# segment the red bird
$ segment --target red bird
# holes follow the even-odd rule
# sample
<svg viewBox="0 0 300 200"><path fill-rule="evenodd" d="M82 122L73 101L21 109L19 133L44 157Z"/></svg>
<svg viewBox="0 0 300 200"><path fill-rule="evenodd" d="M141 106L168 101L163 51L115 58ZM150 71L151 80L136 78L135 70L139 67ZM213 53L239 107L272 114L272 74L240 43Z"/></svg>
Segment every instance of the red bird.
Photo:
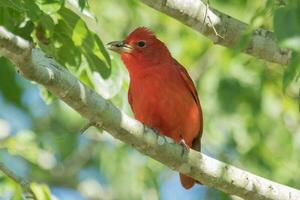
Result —
<svg viewBox="0 0 300 200"><path fill-rule="evenodd" d="M130 82L128 94L128 100L136 119L148 126L159 131L160 133L173 139L177 142L188 146L198 151L201 150L200 140L202 135L203 125L203 119L202 112L196 89L190 77L184 67L177 62L171 55L167 47L156 37L152 31L144 27L140 27L128 35L124 41L111 42L107 45L109 49L119 53L129 73L130 78ZM180 174L180 179L184 188L189 189L195 184L195 180L185 175Z"/></svg>

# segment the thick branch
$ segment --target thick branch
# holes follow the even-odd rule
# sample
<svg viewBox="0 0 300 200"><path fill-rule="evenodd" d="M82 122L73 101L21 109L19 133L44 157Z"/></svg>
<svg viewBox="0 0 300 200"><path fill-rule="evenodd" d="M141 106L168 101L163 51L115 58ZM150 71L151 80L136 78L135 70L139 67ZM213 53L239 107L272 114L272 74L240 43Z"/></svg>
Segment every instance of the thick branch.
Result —
<svg viewBox="0 0 300 200"><path fill-rule="evenodd" d="M230 16L210 8L201 0L139 0L141 1L149 6L170 16L189 26L207 37L215 43L227 47L232 48L238 45L242 34L244 34L249 26L246 24ZM272 62L285 65L289 63L291 58L291 51L288 49L280 48L277 44L273 32L259 28L253 31L248 43L244 50L244 52L253 56Z"/></svg>
<svg viewBox="0 0 300 200"><path fill-rule="evenodd" d="M69 105L90 121L96 122L98 126L108 131L111 135L132 146L142 153L147 155L173 169L193 177L208 186L216 188L230 194L236 195L246 199L253 199L300 200L300 191L268 180L214 159L196 151L192 150L182 156L182 147L169 138L158 135L141 123L131 118L122 112L98 94L86 86L78 80L71 74L52 59L47 57L40 49L32 49L32 54L26 54L28 59L20 59L24 62L19 62L13 59L22 57L22 52L14 52L4 54L13 62L18 63L18 67L25 77L43 85L50 91ZM7 39L7 31L0 29L0 52L6 52L12 46L16 45L14 42ZM30 46L24 49L24 51L30 51ZM1 44L5 43L5 46Z"/></svg>

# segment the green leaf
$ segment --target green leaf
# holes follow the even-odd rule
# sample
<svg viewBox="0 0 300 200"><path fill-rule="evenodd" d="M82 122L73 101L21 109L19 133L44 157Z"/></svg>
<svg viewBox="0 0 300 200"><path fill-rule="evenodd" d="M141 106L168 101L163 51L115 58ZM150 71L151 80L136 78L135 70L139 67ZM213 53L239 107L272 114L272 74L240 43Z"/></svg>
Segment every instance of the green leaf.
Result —
<svg viewBox="0 0 300 200"><path fill-rule="evenodd" d="M99 37L95 34L94 33L94 37L97 44L100 50L104 57L105 57L106 61L111 68L111 61L110 56L103 44L103 43Z"/></svg>
<svg viewBox="0 0 300 200"><path fill-rule="evenodd" d="M82 66L79 68L84 68L84 69L80 71L79 70L77 75L80 79L80 80L88 86L92 88L94 88L94 84L95 85L89 72L91 71L87 70L86 69L86 68Z"/></svg>
<svg viewBox="0 0 300 200"><path fill-rule="evenodd" d="M299 53L295 52L293 52L291 61L289 65L287 67L284 72L283 79L283 90L285 91L288 85L298 76L299 76L300 70L300 58Z"/></svg>
<svg viewBox="0 0 300 200"><path fill-rule="evenodd" d="M22 88L17 84L16 79L16 74L14 70L14 65L5 58L4 57L0 57L0 91L7 102L10 102L20 107L22 106Z"/></svg>
<svg viewBox="0 0 300 200"><path fill-rule="evenodd" d="M103 44L99 37L88 29L85 23L77 14L70 10L66 8L62 8L59 12L63 18L64 23L62 28L67 30L63 32L71 33L71 38L77 48L80 52L86 59L88 63L91 70L99 72L103 78L107 78L111 73L110 66L111 62L108 54L105 49Z"/></svg>
<svg viewBox="0 0 300 200"><path fill-rule="evenodd" d="M48 14L52 14L58 12L58 11L62 6L61 2L60 1L56 1L50 0L52 1L47 1L39 3L38 5L42 11L43 9L43 11Z"/></svg>
<svg viewBox="0 0 300 200"><path fill-rule="evenodd" d="M274 29L275 35L280 43L282 47L288 48L293 50L292 57L291 61L287 67L284 72L283 79L283 91L285 91L289 84L299 76L300 66L300 59L299 57L300 51L300 3L298 0L290 0L287 5L276 10L274 16Z"/></svg>
<svg viewBox="0 0 300 200"><path fill-rule="evenodd" d="M300 35L300 7L298 2L296 6L294 6L290 5L285 7L282 7L276 10L274 16L274 31L276 36L279 41L283 41L286 39Z"/></svg>
<svg viewBox="0 0 300 200"><path fill-rule="evenodd" d="M103 78L108 78L111 72L111 68L107 68L107 66L105 62L97 56L91 51L90 50L85 53L84 54L86 58L90 68L93 71L99 72Z"/></svg>
<svg viewBox="0 0 300 200"><path fill-rule="evenodd" d="M53 36L58 46L54 49L55 51L55 56L61 64L65 65L66 63L70 65L75 67L79 67L81 63L81 54L80 49L76 47L71 39L65 32L61 32L61 30L65 30L65 28L62 21L55 28L54 36Z"/></svg>
<svg viewBox="0 0 300 200"><path fill-rule="evenodd" d="M21 27L15 31L16 34L21 37L27 40L32 41L31 33L33 32L35 27L32 21L28 21L23 24L25 25Z"/></svg>
<svg viewBox="0 0 300 200"><path fill-rule="evenodd" d="M5 27L10 31L14 33L15 33L15 30L17 30L21 23L25 20L25 16L20 13L20 12L8 7L0 7L0 25Z"/></svg>
<svg viewBox="0 0 300 200"><path fill-rule="evenodd" d="M49 31L52 33L54 30L55 23L54 22L52 18L48 15L43 13L40 17L40 24L44 27Z"/></svg>
<svg viewBox="0 0 300 200"><path fill-rule="evenodd" d="M42 12L37 4L32 0L27 0L25 4L24 2L24 6L26 9L26 13L29 18L33 21L38 21L40 16L43 12Z"/></svg>
<svg viewBox="0 0 300 200"><path fill-rule="evenodd" d="M66 23L66 25L69 27L66 27L70 30L68 31L73 31L73 30L77 23L80 19L80 17L75 13L69 9L64 7L63 7L58 11L60 12L58 12Z"/></svg>
<svg viewBox="0 0 300 200"><path fill-rule="evenodd" d="M8 7L13 9L17 11L23 12L27 10L23 7L23 2L22 4L21 0L1 0L0 3L0 7Z"/></svg>
<svg viewBox="0 0 300 200"><path fill-rule="evenodd" d="M285 40L281 43L281 46L287 48L291 49L295 51L300 52L300 35L298 36L289 38Z"/></svg>
<svg viewBox="0 0 300 200"><path fill-rule="evenodd" d="M87 27L86 27L84 22L81 20L79 20L75 26L73 31L72 40L73 40L75 45L77 46L81 46L83 44L84 40L84 38L86 38L88 34L88 32Z"/></svg>
<svg viewBox="0 0 300 200"><path fill-rule="evenodd" d="M88 37L85 38L83 48L84 54L89 64L89 68L93 71L99 72L104 79L108 78L111 73L111 69L106 62L103 61L104 57L95 41L92 33L90 33Z"/></svg>
<svg viewBox="0 0 300 200"><path fill-rule="evenodd" d="M38 200L51 200L51 193L47 185L43 184L32 183L31 186L31 188L33 192Z"/></svg>
<svg viewBox="0 0 300 200"><path fill-rule="evenodd" d="M79 3L78 1L79 5L80 9L81 7L81 11L86 7L87 1L85 0L79 0Z"/></svg>

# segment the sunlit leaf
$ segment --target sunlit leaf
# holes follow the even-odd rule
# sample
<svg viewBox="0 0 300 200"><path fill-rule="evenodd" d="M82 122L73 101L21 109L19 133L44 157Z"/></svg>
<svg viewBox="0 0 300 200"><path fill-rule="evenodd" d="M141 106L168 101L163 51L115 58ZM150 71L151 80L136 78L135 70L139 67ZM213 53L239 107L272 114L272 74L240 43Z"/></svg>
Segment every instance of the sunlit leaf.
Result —
<svg viewBox="0 0 300 200"><path fill-rule="evenodd" d="M297 36L285 39L281 44L282 47L288 48L298 52L300 52L300 35Z"/></svg>
<svg viewBox="0 0 300 200"><path fill-rule="evenodd" d="M100 73L102 77L107 78L110 74L110 61L109 56L104 47L100 39L94 33L90 31L82 20L72 11L66 8L65 8L60 11L60 13L63 17L66 27L67 31L72 33L72 40L79 50L80 50L81 54L85 56L91 70L96 71ZM103 62L105 58L106 62Z"/></svg>
<svg viewBox="0 0 300 200"><path fill-rule="evenodd" d="M51 200L51 193L47 185L43 184L32 183L31 186L31 188L33 192L38 200Z"/></svg>
<svg viewBox="0 0 300 200"><path fill-rule="evenodd" d="M60 1L50 1L46 2L43 2L38 4L38 5L45 13L50 14L56 13L61 7L62 5Z"/></svg>
<svg viewBox="0 0 300 200"><path fill-rule="evenodd" d="M82 20L79 20L75 26L73 31L72 40L73 40L75 45L77 46L81 46L83 44L84 40L87 36L88 32L87 28Z"/></svg>
<svg viewBox="0 0 300 200"><path fill-rule="evenodd" d="M99 37L95 34L94 33L94 37L96 42L98 46L98 47L105 58L107 63L108 63L109 66L111 66L111 61L110 56L107 51L103 44L103 43Z"/></svg>

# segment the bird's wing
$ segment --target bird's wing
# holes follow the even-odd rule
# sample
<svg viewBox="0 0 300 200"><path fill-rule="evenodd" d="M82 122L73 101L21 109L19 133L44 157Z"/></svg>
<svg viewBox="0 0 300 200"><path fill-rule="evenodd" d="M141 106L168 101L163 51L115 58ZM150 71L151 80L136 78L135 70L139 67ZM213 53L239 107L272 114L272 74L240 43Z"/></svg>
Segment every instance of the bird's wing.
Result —
<svg viewBox="0 0 300 200"><path fill-rule="evenodd" d="M187 71L183 66L174 59L176 68L178 69L181 76L185 83L187 88L191 93L195 101L198 106L200 115L200 128L198 136L193 140L192 148L198 151L201 151L201 139L203 128L203 120L202 111L197 91L194 84Z"/></svg>

